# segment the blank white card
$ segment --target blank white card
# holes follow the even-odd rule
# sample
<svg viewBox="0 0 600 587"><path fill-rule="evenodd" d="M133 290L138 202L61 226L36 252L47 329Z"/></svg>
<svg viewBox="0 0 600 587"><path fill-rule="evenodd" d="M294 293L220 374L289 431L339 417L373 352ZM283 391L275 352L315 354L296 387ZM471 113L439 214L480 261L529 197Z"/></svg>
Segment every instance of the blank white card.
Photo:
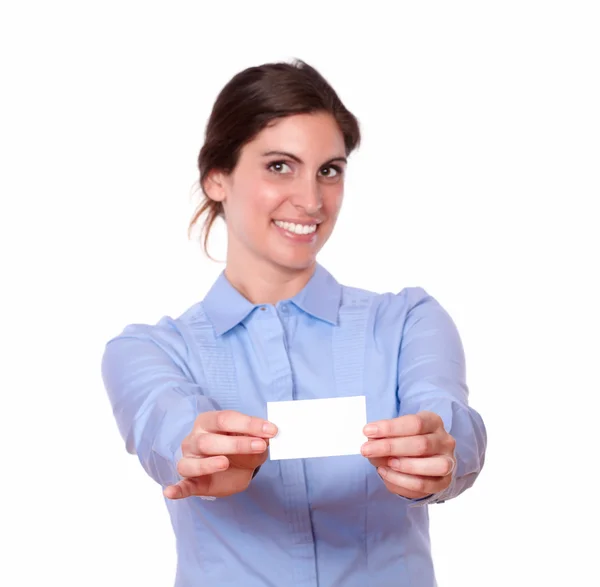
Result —
<svg viewBox="0 0 600 587"><path fill-rule="evenodd" d="M270 440L270 459L275 460L350 455L360 454L360 448L367 439L362 432L366 422L366 396L353 396L349 397L271 402L267 402L267 419L278 427L279 433Z"/></svg>

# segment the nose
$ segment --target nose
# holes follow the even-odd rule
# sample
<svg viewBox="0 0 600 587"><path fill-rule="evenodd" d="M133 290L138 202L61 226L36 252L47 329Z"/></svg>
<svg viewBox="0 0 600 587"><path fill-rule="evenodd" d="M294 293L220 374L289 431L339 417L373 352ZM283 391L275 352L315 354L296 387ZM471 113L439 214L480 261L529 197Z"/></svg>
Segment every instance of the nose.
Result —
<svg viewBox="0 0 600 587"><path fill-rule="evenodd" d="M297 186L293 196L291 199L293 205L297 208L303 209L307 215L315 216L323 206L323 200L321 191L321 187L316 179L310 179Z"/></svg>

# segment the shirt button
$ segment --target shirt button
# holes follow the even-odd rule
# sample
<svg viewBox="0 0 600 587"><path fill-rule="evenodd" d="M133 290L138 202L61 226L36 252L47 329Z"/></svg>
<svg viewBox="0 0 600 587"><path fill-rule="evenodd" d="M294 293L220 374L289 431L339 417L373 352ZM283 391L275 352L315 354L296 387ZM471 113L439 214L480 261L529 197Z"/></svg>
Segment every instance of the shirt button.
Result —
<svg viewBox="0 0 600 587"><path fill-rule="evenodd" d="M266 306L261 306L260 309L262 311L266 311Z"/></svg>
<svg viewBox="0 0 600 587"><path fill-rule="evenodd" d="M286 304L282 304L281 306L281 310L283 313L287 313L288 311L288 305Z"/></svg>

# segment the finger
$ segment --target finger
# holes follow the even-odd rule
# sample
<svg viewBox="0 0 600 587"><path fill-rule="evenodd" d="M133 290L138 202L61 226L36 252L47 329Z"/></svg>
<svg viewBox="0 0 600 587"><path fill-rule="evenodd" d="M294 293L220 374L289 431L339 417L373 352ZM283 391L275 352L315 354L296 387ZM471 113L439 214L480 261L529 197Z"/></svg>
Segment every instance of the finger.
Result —
<svg viewBox="0 0 600 587"><path fill-rule="evenodd" d="M376 468L389 466L389 461L391 457L378 457L376 458L370 458L368 459L371 465L372 465Z"/></svg>
<svg viewBox="0 0 600 587"><path fill-rule="evenodd" d="M229 466L229 460L224 456L217 456L213 457L208 457L204 458L200 457L182 457L177 464L177 472L183 477L200 477L205 475L209 475L226 470Z"/></svg>
<svg viewBox="0 0 600 587"><path fill-rule="evenodd" d="M208 490L210 486L210 477L206 476L201 477L186 478L178 482L177 484L166 487L163 492L163 495L168 498L173 500L186 498L195 495L208 495Z"/></svg>
<svg viewBox="0 0 600 587"><path fill-rule="evenodd" d="M387 438L367 441L361 448L362 454L368 458L393 456L398 457L408 456L413 457L432 456L442 453L441 440L439 436L435 434L427 434L418 436L391 438Z"/></svg>
<svg viewBox="0 0 600 587"><path fill-rule="evenodd" d="M453 471L455 466L455 461L449 455L439 455L437 456L418 458L405 457L401 458L390 458L387 464L394 471L411 475L434 477L442 477L450 475Z"/></svg>
<svg viewBox="0 0 600 587"><path fill-rule="evenodd" d="M400 437L421 435L431 433L435 431L441 426L443 427L443 422L439 416L432 412L424 411L417 414L406 415L391 419L385 420L380 420L366 425L363 430L364 435L370 438Z"/></svg>
<svg viewBox="0 0 600 587"><path fill-rule="evenodd" d="M248 454L254 454L263 453L267 448L267 442L263 439L254 437L236 436L232 436L220 434L203 433L196 436L193 445L195 444L195 452L192 446L192 453L200 455L225 455Z"/></svg>
<svg viewBox="0 0 600 587"><path fill-rule="evenodd" d="M409 475L397 472L387 467L379 467L378 472L385 481L385 482L401 489L405 489L409 491L427 495L437 493L447 488L450 483L450 477L426 477L414 475Z"/></svg>
<svg viewBox="0 0 600 587"><path fill-rule="evenodd" d="M222 433L234 433L267 438L275 436L278 431L277 427L272 423L261 418L249 416L233 410L226 410L222 411L216 411L206 412L201 419L202 426L207 432Z"/></svg>

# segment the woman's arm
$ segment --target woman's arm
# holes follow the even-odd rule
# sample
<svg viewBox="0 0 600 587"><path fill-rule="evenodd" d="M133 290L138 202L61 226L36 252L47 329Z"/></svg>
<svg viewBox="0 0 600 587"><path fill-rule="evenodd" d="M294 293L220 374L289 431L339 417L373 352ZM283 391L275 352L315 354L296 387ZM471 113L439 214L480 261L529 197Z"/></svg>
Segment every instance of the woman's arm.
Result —
<svg viewBox="0 0 600 587"><path fill-rule="evenodd" d="M465 355L460 337L452 318L432 296L425 295L408 313L405 325L398 362L398 396L401 416L426 411L434 412L442 418L445 430L456 440L455 455L457 463L450 486L444 491L413 502L417 504L439 503L457 496L473 485L484 464L487 441L486 429L482 418L468 403L468 388L466 382Z"/></svg>
<svg viewBox="0 0 600 587"><path fill-rule="evenodd" d="M203 395L200 388L186 371L180 356L185 356L185 347L182 337L166 318L156 326L132 325L107 343L102 359L102 376L119 430L129 453L137 455L143 467L152 478L164 487L178 482L181 478L177 472L176 466L181 456L181 444L184 437L192 430L195 420L200 413L218 408L211 400Z"/></svg>

